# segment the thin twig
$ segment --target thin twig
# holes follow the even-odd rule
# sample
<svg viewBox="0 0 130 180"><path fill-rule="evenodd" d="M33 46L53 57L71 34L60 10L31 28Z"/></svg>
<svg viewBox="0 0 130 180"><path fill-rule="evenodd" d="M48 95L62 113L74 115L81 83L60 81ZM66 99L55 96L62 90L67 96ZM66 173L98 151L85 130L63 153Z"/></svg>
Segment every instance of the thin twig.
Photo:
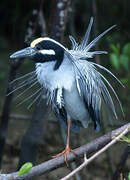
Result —
<svg viewBox="0 0 130 180"><path fill-rule="evenodd" d="M121 137L129 132L130 128L126 128L122 133L113 139L113 140L100 150L91 157L88 159L87 159L85 155L84 161L81 165L66 176L60 180L66 180L73 176L74 175L86 166L97 157L102 153L104 152L110 147L118 141Z"/></svg>
<svg viewBox="0 0 130 180"><path fill-rule="evenodd" d="M73 153L69 153L67 156L68 163L74 161L79 155L80 157L82 156L86 153L88 157L89 154L94 152L100 149L110 142L112 140L113 142L112 138L117 136L123 132L127 129L129 128L130 130L130 123L127 123L127 124L105 135L98 138L93 141L74 150L77 155L76 157ZM17 177L17 172L12 173L8 174L0 174L0 180L10 180L11 178L14 180L24 180L31 179L34 177L36 177L44 174L64 165L64 156L61 156L54 159L49 160L45 162L33 167L29 173L23 176Z"/></svg>

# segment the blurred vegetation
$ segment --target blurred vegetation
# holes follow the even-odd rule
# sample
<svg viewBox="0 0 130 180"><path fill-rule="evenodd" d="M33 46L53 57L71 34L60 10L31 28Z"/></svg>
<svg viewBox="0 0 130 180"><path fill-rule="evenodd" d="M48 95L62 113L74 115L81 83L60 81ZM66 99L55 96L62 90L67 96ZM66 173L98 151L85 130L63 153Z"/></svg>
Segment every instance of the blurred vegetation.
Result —
<svg viewBox="0 0 130 180"><path fill-rule="evenodd" d="M95 18L92 8L92 1L86 0L80 1L76 0L72 2L72 9L70 9L70 15L68 20L63 43L66 47L70 47L70 44L68 36L70 34L76 38L76 40L81 40L84 34L88 24L91 16L94 16L97 24L95 33L92 32L91 40L96 33L96 35L102 32L113 24L118 25L114 29L102 38L99 43L98 48L102 50L108 51L109 55L104 55L99 57L100 63L114 73L121 81L124 84L125 88L118 86L118 83L113 82L110 77L106 74L106 76L111 82L117 92L122 103L125 114L125 118L123 118L119 109L119 105L117 105L117 111L119 115L119 121L115 123L124 123L129 121L130 113L129 109L130 107L130 32L130 23L129 21L130 17L130 13L129 9L130 5L130 1L128 0L120 1L122 0L111 1L113 0L105 1L99 0L94 2L97 10ZM35 20L35 33L31 32L32 34L32 39L25 37L29 32L28 25L32 19L39 8L40 8L41 2L40 0L24 1L16 0L12 1L6 0L2 0L0 4L0 15L1 19L0 38L0 113L2 112L8 83L9 73L11 63L12 63L9 57L11 53L17 51L17 50L27 46L33 39L40 36L41 31L38 27L39 20L37 17ZM51 24L48 23L52 13L53 9L51 5L53 0L48 1L44 0L43 6L42 8L48 31L48 37L50 30ZM11 109L11 113L20 114L31 115L35 107L31 108L31 110L27 110L28 102L24 103L21 107L16 107L17 101L12 103ZM33 70L35 65L27 59L23 63L19 69L17 73L17 77ZM13 132L12 128L17 129L18 121L15 128L10 122L11 129L8 136L10 140L14 138L17 145L20 143L18 138L22 136L27 128L27 122L22 122L23 132L17 138L17 133L13 135L14 131ZM82 144L93 139L95 135L92 137L86 134L86 130L82 130L85 137L86 138L82 140ZM55 134L60 132L58 130L54 130L50 124L50 128ZM95 175L100 176L100 171ZM80 139L84 136L78 135ZM50 138L48 134L47 136L47 140ZM52 148L53 147L49 147L51 152ZM95 61L97 59L89 59ZM58 138L57 142L60 142ZM77 142L73 142L77 145ZM14 137L9 137L12 135ZM116 160L115 164L118 162ZM53 126L56 128L56 125ZM54 142L51 143L54 145ZM130 174L129 177L130 180Z"/></svg>

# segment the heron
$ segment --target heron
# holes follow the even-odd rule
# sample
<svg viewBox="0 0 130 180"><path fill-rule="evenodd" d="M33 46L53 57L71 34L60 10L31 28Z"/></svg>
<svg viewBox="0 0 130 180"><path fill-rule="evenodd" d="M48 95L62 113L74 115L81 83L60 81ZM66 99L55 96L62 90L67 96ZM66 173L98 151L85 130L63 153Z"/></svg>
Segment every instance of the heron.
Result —
<svg viewBox="0 0 130 180"><path fill-rule="evenodd" d="M9 58L23 58L27 57L32 60L35 64L35 71L32 72L22 77L29 77L27 82L26 80L19 88L24 86L28 83L32 83L28 89L32 88L37 82L40 84L40 88L32 95L37 95L33 102L37 101L38 97L43 96L43 88L47 89L46 90L46 95L47 103L51 105L53 111L61 124L68 128L67 140L65 150L55 156L64 155L65 162L67 162L67 154L70 152L74 152L70 147L70 131L79 132L81 128L88 128L89 123L93 124L94 130L99 131L101 123L102 117L102 104L104 104L109 117L111 111L116 119L118 119L113 100L109 91L110 88L119 103L122 112L123 112L121 103L115 91L110 83L98 69L100 68L108 73L116 80L122 85L122 84L119 80L113 73L103 66L89 60L89 58L93 58L95 55L106 54L108 53L105 51L91 51L99 39L103 37L104 35L115 27L115 25L109 28L99 35L93 40L91 42L89 41L91 29L93 24L93 18L91 18L86 32L84 37L79 44L71 35L69 37L72 43L72 47L70 50L57 41L51 38L47 37L41 37L36 39L32 41L29 47L25 48L14 53ZM27 90L21 93L21 95ZM16 91L17 89L13 90Z"/></svg>

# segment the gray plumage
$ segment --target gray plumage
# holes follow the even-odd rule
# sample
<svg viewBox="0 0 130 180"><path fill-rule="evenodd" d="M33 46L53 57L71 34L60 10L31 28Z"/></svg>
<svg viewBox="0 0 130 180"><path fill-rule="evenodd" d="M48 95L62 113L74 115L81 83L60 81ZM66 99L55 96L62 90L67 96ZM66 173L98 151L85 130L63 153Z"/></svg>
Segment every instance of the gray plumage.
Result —
<svg viewBox="0 0 130 180"><path fill-rule="evenodd" d="M44 41L50 41L64 50L63 59L60 59L60 63L57 63L57 67L55 61L51 60L43 63L40 62L36 63L36 69L34 75L36 77L36 81L32 79L33 82L32 87L37 81L41 84L41 88L36 91L33 95L41 93L42 97L43 87L47 89L46 98L47 96L47 103L51 105L53 110L61 123L67 126L67 118L70 118L72 121L72 125L71 127L72 131L79 131L80 127L87 128L89 123L92 122L94 125L94 129L98 130L100 126L101 116L101 112L102 102L104 102L106 110L110 117L109 108L113 113L116 119L117 117L115 107L111 96L108 89L105 84L107 84L114 94L118 101L122 112L123 112L121 104L117 95L115 91L111 85L107 80L97 69L97 67L103 69L115 78L119 82L120 82L111 72L104 67L95 63L91 62L86 59L93 58L94 55L99 54L106 54L106 51L97 51L91 52L90 50L102 36L112 29L115 25L111 27L105 31L92 41L89 44L89 39L92 26L93 22L93 18L91 18L90 23L83 39L79 45L71 35L70 39L72 43L72 48L73 49L69 50L56 41L49 38L43 38ZM44 50L44 53L48 54L55 55L55 53L52 49L50 50ZM11 56L13 58L17 56L17 52ZM36 97L33 102L35 102L38 98ZM32 77L29 77L31 81ZM33 51L34 55L36 53Z"/></svg>

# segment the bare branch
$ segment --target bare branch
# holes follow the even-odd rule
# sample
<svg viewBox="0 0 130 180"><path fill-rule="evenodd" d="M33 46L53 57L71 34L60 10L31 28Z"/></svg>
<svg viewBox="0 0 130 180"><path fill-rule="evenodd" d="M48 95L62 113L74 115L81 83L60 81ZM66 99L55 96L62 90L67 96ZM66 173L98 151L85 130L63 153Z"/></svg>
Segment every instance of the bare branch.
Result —
<svg viewBox="0 0 130 180"><path fill-rule="evenodd" d="M123 132L113 139L113 140L100 150L88 159L87 159L85 155L84 160L84 161L79 167L74 170L69 174L65 177L60 180L67 180L68 179L78 172L86 166L97 157L102 153L104 152L110 147L118 141L119 141L119 140L121 137L129 132L130 128L127 127Z"/></svg>
<svg viewBox="0 0 130 180"><path fill-rule="evenodd" d="M62 156L54 159L52 159L41 164L33 167L31 171L27 174L23 176L17 177L17 172L8 174L0 174L0 180L8 180L12 178L12 179L17 180L31 179L32 177L36 177L44 174L64 165L64 157ZM81 157L82 156L86 153L88 155L91 153L96 151L100 149L110 142L110 141L113 142L112 138L118 136L123 132L124 135L124 133L127 133L130 128L130 123L129 123L125 125L103 136L102 136L91 142L76 149L75 148L75 153L79 156ZM77 157L72 153L69 153L67 157L68 162L74 161ZM117 137L116 140L117 142ZM114 140L115 142L115 139Z"/></svg>

